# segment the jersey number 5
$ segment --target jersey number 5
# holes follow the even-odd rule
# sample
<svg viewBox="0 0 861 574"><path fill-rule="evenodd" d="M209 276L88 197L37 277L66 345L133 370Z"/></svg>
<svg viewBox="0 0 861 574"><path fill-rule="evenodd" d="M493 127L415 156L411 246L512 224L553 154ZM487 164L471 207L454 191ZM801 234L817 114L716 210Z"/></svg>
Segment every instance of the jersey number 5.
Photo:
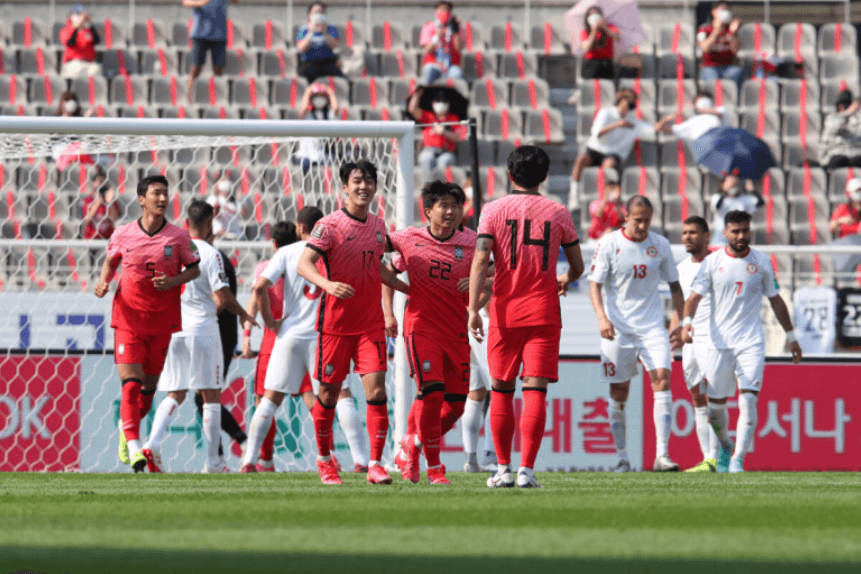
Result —
<svg viewBox="0 0 861 574"><path fill-rule="evenodd" d="M543 238L539 239L532 238L532 219L525 219L523 229L523 245L534 245L542 247L542 271L546 271L548 267L550 244L550 233L551 225L549 221L545 221L543 227ZM511 242L510 269L514 270L517 266L517 245L519 224L518 220L508 219L505 224L511 227Z"/></svg>

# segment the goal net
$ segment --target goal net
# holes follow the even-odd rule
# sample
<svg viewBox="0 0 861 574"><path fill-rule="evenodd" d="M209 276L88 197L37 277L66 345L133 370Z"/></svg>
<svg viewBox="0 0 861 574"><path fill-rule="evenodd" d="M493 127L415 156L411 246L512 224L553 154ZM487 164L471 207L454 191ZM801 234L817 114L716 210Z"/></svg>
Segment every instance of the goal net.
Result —
<svg viewBox="0 0 861 574"><path fill-rule="evenodd" d="M0 117L0 309L0 471L65 471L106 472L129 471L117 458L120 385L113 359L113 333L110 328L111 296L99 300L93 295L111 227L134 221L141 212L136 196L137 181L148 174L165 174L170 184L169 220L182 226L189 201L203 197L217 205L215 246L227 255L237 272L239 302L247 303L256 265L272 256L270 229L278 221L293 221L304 205L317 205L327 214L343 206L338 169L343 162L366 158L378 166L378 194L371 211L384 218L391 230L410 225L413 213L413 122L170 120L83 118ZM275 459L278 470L313 470L316 451L312 421L301 399L292 398L278 411ZM205 454L202 426L191 396L181 407L163 441L162 454L168 472L195 472L203 469ZM253 410L254 360L234 358L227 372L222 402L246 431ZM391 418L390 445L404 432L411 395L403 345L392 345L387 385ZM238 470L240 449L226 434L221 434L228 465ZM352 464L345 437L336 422L335 450L348 469ZM349 379L360 415L364 418L364 393L357 377ZM155 408L165 394L158 391L151 414L142 423L142 438L148 433ZM253 349L259 348L261 329L254 329ZM403 299L396 300L402 313Z"/></svg>

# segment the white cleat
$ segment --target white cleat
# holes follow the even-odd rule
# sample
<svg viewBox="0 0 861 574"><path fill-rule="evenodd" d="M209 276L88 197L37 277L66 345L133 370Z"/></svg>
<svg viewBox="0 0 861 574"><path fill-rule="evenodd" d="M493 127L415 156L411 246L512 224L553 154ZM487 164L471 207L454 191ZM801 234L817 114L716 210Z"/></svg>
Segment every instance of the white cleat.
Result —
<svg viewBox="0 0 861 574"><path fill-rule="evenodd" d="M222 457L217 465L211 467L207 462L204 467L202 473L206 474L221 473L231 473L230 469Z"/></svg>
<svg viewBox="0 0 861 574"><path fill-rule="evenodd" d="M745 472L743 466L743 458L737 458L733 457L730 461L728 472L731 473L741 473Z"/></svg>
<svg viewBox="0 0 861 574"><path fill-rule="evenodd" d="M470 461L466 461L464 465L463 471L467 473L476 473L481 472L481 468L477 462Z"/></svg>
<svg viewBox="0 0 861 574"><path fill-rule="evenodd" d="M667 455L663 455L656 458L652 469L656 472L676 472L680 470L679 465L673 461Z"/></svg>
<svg viewBox="0 0 861 574"><path fill-rule="evenodd" d="M612 472L619 473L624 473L631 472L631 466L629 460L620 460L617 464L612 470Z"/></svg>
<svg viewBox="0 0 861 574"><path fill-rule="evenodd" d="M510 469L506 468L502 473L498 469L487 481L487 486L491 488L510 488L515 486L515 479Z"/></svg>
<svg viewBox="0 0 861 574"><path fill-rule="evenodd" d="M535 478L533 473L522 470L518 472L516 484L518 488L542 488Z"/></svg>

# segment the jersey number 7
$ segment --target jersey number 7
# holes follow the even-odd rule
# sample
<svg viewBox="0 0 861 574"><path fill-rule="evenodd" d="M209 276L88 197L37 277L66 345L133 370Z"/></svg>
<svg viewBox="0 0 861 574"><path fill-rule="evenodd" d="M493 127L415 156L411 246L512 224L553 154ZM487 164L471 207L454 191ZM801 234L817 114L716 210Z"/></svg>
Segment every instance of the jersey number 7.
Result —
<svg viewBox="0 0 861 574"><path fill-rule="evenodd" d="M550 241L550 233L551 225L549 221L544 222L544 231L542 239L536 239L532 238L532 219L525 219L523 229L523 245L534 245L542 247L542 271L546 271L548 268ZM511 227L511 240L510 269L514 270L517 266L517 245L519 225L519 220L508 219L505 224Z"/></svg>

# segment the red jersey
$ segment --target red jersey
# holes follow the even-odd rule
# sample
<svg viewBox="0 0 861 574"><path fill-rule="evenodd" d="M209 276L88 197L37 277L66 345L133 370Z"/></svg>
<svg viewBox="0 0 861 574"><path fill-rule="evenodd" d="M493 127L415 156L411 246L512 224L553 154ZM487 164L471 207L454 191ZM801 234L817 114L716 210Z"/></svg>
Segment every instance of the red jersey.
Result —
<svg viewBox="0 0 861 574"><path fill-rule="evenodd" d="M430 125L423 129L423 146L428 147L442 148L447 151L455 152L457 146L456 142L452 141L441 135L434 133L434 126ZM423 109L420 121L423 124L450 123L461 122L460 118L455 114L450 112L441 120L432 112ZM465 135L465 126L459 125L454 126L447 126L447 129L453 130L462 140Z"/></svg>
<svg viewBox="0 0 861 574"><path fill-rule="evenodd" d="M76 28L71 24L71 20L67 20L65 26L59 33L60 42L64 46L63 63L73 60L81 60L91 62L96 59L95 40L91 29L87 28L82 28L77 31L75 42L73 46L68 46L67 42Z"/></svg>
<svg viewBox="0 0 861 574"><path fill-rule="evenodd" d="M389 235L392 250L400 253L410 279L410 300L404 316L404 334L416 332L446 339L462 338L466 342L468 293L457 290L458 280L469 277L477 239L476 233L471 230L455 231L452 236L444 240L433 237L429 227L419 228L411 227Z"/></svg>
<svg viewBox="0 0 861 574"><path fill-rule="evenodd" d="M608 229L612 231L621 228L626 212L624 205L619 206L609 202L605 203L603 210L599 211L601 200L594 200L590 205L589 209L592 220L588 233L588 237L592 239L600 239Z"/></svg>
<svg viewBox="0 0 861 574"><path fill-rule="evenodd" d="M702 64L705 67L723 67L733 65L736 53L732 50L732 43L733 35L726 28L718 37L712 51L704 52ZM714 29L711 24L699 27L697 38L699 41L703 41L711 35Z"/></svg>
<svg viewBox="0 0 861 574"><path fill-rule="evenodd" d="M855 235L859 233L859 221L861 221L861 213L857 210L853 209L850 205L845 203L838 205L831 217L831 220L839 219L847 216L851 216L855 222L855 223L849 225L841 224L839 230L839 237L842 238L851 235Z"/></svg>
<svg viewBox="0 0 861 574"><path fill-rule="evenodd" d="M583 58L589 60L593 59L610 60L614 59L614 41L612 37L599 30L596 34L596 39L591 50L583 54ZM590 33L583 29L580 38L581 42L587 40ZM607 27L615 34L619 33L618 28L611 24Z"/></svg>
<svg viewBox="0 0 861 574"><path fill-rule="evenodd" d="M370 213L362 220L355 218L344 208L321 219L316 225L306 245L323 256L318 262L319 271L329 280L344 283L353 287L355 293L351 298L339 299L324 292L319 306L317 328L320 333L335 335L347 335L360 334L385 327L381 303L380 260L385 251L386 225L384 220Z"/></svg>
<svg viewBox="0 0 861 574"><path fill-rule="evenodd" d="M95 216L87 223L84 232L84 239L109 239L114 231L114 222L108 215L108 210L111 205L103 203L97 208ZM83 216L86 216L91 206L96 198L92 196L84 197L82 206Z"/></svg>
<svg viewBox="0 0 861 574"><path fill-rule="evenodd" d="M483 208L477 236L494 239L493 255L496 266L493 289L489 312L491 326L507 328L542 325L561 325L561 314L556 279L556 264L560 249L577 244L579 240L571 215L565 207L536 193L516 191L509 195L489 203Z"/></svg>
<svg viewBox="0 0 861 574"><path fill-rule="evenodd" d="M271 313L274 320L279 320L282 316L283 311L284 281L283 276L273 285L267 290L269 295ZM259 352L261 354L271 354L277 335L278 334L264 327L264 333ZM270 261L266 260L257 264L255 271L255 284L259 278Z"/></svg>
<svg viewBox="0 0 861 574"><path fill-rule="evenodd" d="M145 231L138 220L117 228L109 241L107 255L112 261L121 263L122 269L119 285L114 297L111 327L129 331L142 335L154 335L181 331L181 285L166 291L157 291L151 282L158 272L170 277L178 275L183 268L199 264L200 258L196 247L193 243L188 232L164 220L162 227L151 235Z"/></svg>

